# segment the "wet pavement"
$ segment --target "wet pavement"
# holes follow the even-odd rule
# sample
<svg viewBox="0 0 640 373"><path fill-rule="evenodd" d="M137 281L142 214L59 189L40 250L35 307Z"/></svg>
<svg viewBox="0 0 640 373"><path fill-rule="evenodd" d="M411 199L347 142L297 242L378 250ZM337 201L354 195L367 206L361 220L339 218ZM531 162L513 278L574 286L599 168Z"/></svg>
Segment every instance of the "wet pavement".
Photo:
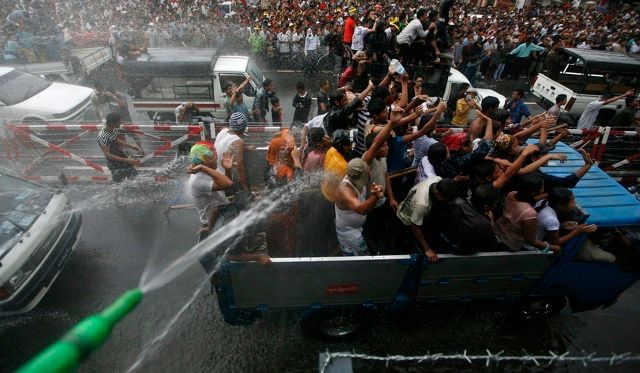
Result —
<svg viewBox="0 0 640 373"><path fill-rule="evenodd" d="M248 327L236 327L225 324L207 283L202 287L205 273L196 263L187 272L165 287L147 294L138 308L120 323L107 343L86 361L80 372L120 372L129 369L149 342L156 337L193 294L200 289L199 293L162 342L152 349L135 371L146 372L306 372L317 371L319 353L326 351L353 351L379 355L396 354L409 355L439 352L443 353L505 351L512 354L559 352L585 352L607 355L613 352L640 352L640 283L628 290L608 309L572 314L566 310L559 316L537 323L514 323L506 319L507 303L452 304L423 307L407 315L395 316L375 314L368 329L350 340L341 342L328 342L314 338L302 332L299 323L286 314L274 313ZM49 292L37 307L27 314L0 318L0 372L11 371L61 336L78 321L104 308L123 292L137 286L145 268L153 273L189 249L196 241L197 218L194 210L171 211L168 218L163 212L170 202L130 203L118 208L110 197L83 211L83 229L80 243ZM503 370L538 371L543 369L513 364L482 368L484 364L451 363L391 364L386 369L384 364L354 361L355 371L452 371ZM289 103L297 76L275 74L277 91L282 92L281 100ZM556 371L585 371L581 364L557 365ZM637 372L640 365L617 366L614 371ZM589 366L586 371L607 371L612 368ZM82 194L72 189L68 194L77 199L83 199ZM504 85L499 92L507 96L512 88Z"/></svg>

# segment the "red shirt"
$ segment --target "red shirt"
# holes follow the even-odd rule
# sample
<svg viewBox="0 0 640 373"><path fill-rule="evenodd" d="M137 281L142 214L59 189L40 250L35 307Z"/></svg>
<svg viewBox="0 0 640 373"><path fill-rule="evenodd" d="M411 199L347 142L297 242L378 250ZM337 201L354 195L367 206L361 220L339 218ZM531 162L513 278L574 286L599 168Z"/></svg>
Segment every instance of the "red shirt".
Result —
<svg viewBox="0 0 640 373"><path fill-rule="evenodd" d="M344 30L343 39L343 43L347 43L350 44L352 43L352 39L355 28L355 21L352 16L348 17L345 23Z"/></svg>

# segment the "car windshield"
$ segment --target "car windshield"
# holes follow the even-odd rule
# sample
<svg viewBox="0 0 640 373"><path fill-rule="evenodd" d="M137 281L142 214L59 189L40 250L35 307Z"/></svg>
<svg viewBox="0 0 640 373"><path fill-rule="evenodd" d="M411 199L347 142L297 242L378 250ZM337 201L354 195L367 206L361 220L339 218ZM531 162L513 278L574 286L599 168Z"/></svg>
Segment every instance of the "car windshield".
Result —
<svg viewBox="0 0 640 373"><path fill-rule="evenodd" d="M27 231L43 211L53 196L53 192L44 187L6 175L0 173L0 258L6 254L15 244L16 241L23 232Z"/></svg>
<svg viewBox="0 0 640 373"><path fill-rule="evenodd" d="M18 70L13 69L0 77L0 101L6 105L13 105L26 100L41 92L52 84L41 77Z"/></svg>

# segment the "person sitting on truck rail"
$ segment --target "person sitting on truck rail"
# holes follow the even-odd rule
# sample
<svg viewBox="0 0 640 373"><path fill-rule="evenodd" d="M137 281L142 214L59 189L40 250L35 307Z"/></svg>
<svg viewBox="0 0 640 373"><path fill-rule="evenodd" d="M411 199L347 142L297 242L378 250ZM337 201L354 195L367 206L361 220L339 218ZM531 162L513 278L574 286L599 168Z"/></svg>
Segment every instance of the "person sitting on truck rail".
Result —
<svg viewBox="0 0 640 373"><path fill-rule="evenodd" d="M397 211L397 216L404 225L408 226L419 248L428 258L431 262L435 262L438 258L436 248L432 248L427 241L422 230L425 219L429 217L430 211L434 203L447 203L464 194L464 187L458 182L451 179L443 179L438 176L428 178L415 185L409 192L406 198L400 204Z"/></svg>
<svg viewBox="0 0 640 373"><path fill-rule="evenodd" d="M544 182L542 178L536 175L530 174L523 176L516 191L510 192L504 199L502 215L496 222L495 228L497 236L508 246L511 251L532 250L537 250L545 253L550 251L557 252L562 248L559 245L539 240L536 235L536 229L538 222L537 217L537 213L534 207L539 200L541 200L544 192Z"/></svg>
<svg viewBox="0 0 640 373"><path fill-rule="evenodd" d="M597 229L597 225L593 224L579 224L573 221L560 222L557 214L566 214L577 208L575 202L575 197L573 193L570 189L560 187L552 189L547 198L547 203L538 213L537 235L539 240L545 240L550 243L562 246L572 239L581 235L594 233ZM613 254L602 249L594 243L589 240L587 240L577 253L576 258L587 261L596 261L608 263L614 263L616 258Z"/></svg>

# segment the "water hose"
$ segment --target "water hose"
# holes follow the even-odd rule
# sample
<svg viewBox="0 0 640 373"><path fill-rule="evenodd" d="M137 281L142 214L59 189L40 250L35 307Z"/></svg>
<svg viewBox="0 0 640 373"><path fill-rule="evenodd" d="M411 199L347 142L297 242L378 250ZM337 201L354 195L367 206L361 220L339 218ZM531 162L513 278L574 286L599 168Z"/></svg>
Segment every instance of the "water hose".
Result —
<svg viewBox="0 0 640 373"><path fill-rule="evenodd" d="M138 289L132 289L122 295L101 313L90 316L81 321L62 338L47 348L24 365L18 369L17 373L66 372L73 372L81 362L102 345L108 338L112 330L119 321L133 310L140 303L143 293Z"/></svg>

